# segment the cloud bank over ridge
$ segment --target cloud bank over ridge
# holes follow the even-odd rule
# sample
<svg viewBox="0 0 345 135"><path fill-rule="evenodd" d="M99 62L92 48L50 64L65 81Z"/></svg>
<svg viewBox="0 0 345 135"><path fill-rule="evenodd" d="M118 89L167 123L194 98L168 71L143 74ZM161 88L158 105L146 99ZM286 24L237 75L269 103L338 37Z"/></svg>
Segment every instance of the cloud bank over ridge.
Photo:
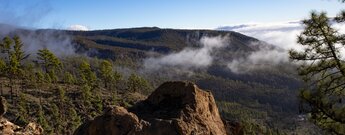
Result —
<svg viewBox="0 0 345 135"><path fill-rule="evenodd" d="M88 27L83 25L75 24L76 25L72 25L67 28L67 30L78 31L87 31L90 29Z"/></svg>
<svg viewBox="0 0 345 135"><path fill-rule="evenodd" d="M268 48L262 47L257 51L252 53L245 57L237 58L229 62L228 66L232 71L237 73L241 73L249 71L253 69L261 68L265 68L268 66L272 66L288 62L289 61L288 56L288 50L293 49L301 49L301 46L297 44L297 36L302 32L303 28L301 21L290 21L292 22L268 23L246 24L241 25L228 26L216 28L219 30L234 31L250 36L251 36L260 40L268 43L276 47L274 48Z"/></svg>
<svg viewBox="0 0 345 135"><path fill-rule="evenodd" d="M147 69L152 70L156 70L165 67L174 67L178 69L185 70L203 68L207 67L211 65L213 61L213 57L211 54L214 50L219 49L226 46L229 41L228 37L227 36L221 37L223 36L219 36L215 37L202 37L199 42L199 43L201 47L199 48L184 48L182 51L176 52L166 55L159 57L154 57L148 58L144 60L144 67Z"/></svg>
<svg viewBox="0 0 345 135"><path fill-rule="evenodd" d="M228 64L228 66L232 71L236 72L240 72L240 69L245 72L246 70L250 70L254 67L260 67L270 65L275 65L290 61L289 60L288 55L288 50L293 49L299 50L303 49L302 46L297 43L297 36L303 31L304 27L301 21L291 21L289 22L268 23L246 24L239 25L220 27L216 29L220 30L233 31L239 32L246 35L254 37L260 40L276 46L276 49L272 49L262 48L258 51L251 54L246 57L242 58L235 59ZM345 24L335 24L332 26L341 33L345 33Z"/></svg>

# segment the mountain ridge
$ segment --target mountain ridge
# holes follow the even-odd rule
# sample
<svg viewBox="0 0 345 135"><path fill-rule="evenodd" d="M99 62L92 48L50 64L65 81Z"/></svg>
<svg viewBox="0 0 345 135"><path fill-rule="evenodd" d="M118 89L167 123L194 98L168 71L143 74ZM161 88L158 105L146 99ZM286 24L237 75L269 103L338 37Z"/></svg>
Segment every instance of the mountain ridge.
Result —
<svg viewBox="0 0 345 135"><path fill-rule="evenodd" d="M205 30L183 30L152 28L144 28L83 31L51 30L16 30L9 34L9 36L19 35L23 39L24 47L33 46L37 49L47 48L59 56L57 51L73 51L73 54L80 54L90 56L85 58L79 57L69 60L70 57L61 57L69 67L68 68L78 67L77 60L80 64L83 59L90 59L91 64L91 69L97 73L100 60L105 59L112 60L113 64L115 65L113 69L119 71L126 78L132 74L137 74L146 79L155 87L165 81L182 80L189 80L194 82L202 89L210 89L214 95L222 117L232 120L247 121L249 117L249 123L266 126L271 123L276 123L270 128L278 128L291 130L286 128L287 124L293 122L297 119L298 109L297 90L300 86L301 82L294 71L294 67L288 64L248 72L240 74L232 72L227 66L227 62L249 55L261 49L260 47L270 45L262 41L236 32ZM224 46L204 53L213 57L213 62L209 65L203 68L193 69L180 69L175 66L168 65L163 68L147 72L142 62L148 58L160 58L181 52L188 53L195 51L203 51L204 47L200 40L205 37L222 37L228 36ZM141 91L146 95L153 91ZM28 52L34 55L38 51ZM185 56L180 59L188 59ZM192 64L187 62L184 65Z"/></svg>

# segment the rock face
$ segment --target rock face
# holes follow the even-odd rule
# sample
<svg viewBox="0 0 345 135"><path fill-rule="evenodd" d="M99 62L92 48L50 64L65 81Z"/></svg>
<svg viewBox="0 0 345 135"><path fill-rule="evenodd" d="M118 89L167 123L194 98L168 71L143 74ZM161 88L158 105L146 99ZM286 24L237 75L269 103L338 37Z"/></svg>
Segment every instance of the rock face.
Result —
<svg viewBox="0 0 345 135"><path fill-rule="evenodd" d="M145 100L137 104L133 107L127 110L121 107L114 107L107 109L103 115L98 117L93 120L82 125L75 131L74 135L94 135L98 134L111 135L187 135L226 135L226 130L219 114L214 98L210 92L207 92L200 89L194 84L189 82L166 82L158 88Z"/></svg>
<svg viewBox="0 0 345 135"><path fill-rule="evenodd" d="M141 125L139 120L137 116L135 114L128 112L125 108L116 106L111 108L106 109L103 115L96 118L92 121L84 124L79 127L75 133L75 134L88 135L108 135L106 134L121 135L129 134L131 135L136 133L141 130L142 125Z"/></svg>

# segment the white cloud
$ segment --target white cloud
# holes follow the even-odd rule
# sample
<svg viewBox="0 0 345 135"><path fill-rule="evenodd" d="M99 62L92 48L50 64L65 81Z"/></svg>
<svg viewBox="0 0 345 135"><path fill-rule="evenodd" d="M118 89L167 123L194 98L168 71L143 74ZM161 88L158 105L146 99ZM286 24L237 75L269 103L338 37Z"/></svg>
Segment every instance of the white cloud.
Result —
<svg viewBox="0 0 345 135"><path fill-rule="evenodd" d="M241 72L246 72L253 69L262 68L279 64L289 61L288 54L288 50L295 49L299 50L303 48L297 44L297 36L303 31L303 27L300 21L290 21L292 22L270 23L263 23L240 25L236 26L232 26L217 28L223 30L227 30L239 32L246 35L254 37L258 39L266 42L277 47L275 48L266 48L262 47L259 51L254 52L250 54L245 57L235 59L228 63L228 67L234 72L240 73Z"/></svg>
<svg viewBox="0 0 345 135"><path fill-rule="evenodd" d="M67 28L68 30L81 31L87 31L90 29L87 27L82 25L76 24L77 25L72 25Z"/></svg>
<svg viewBox="0 0 345 135"><path fill-rule="evenodd" d="M303 27L300 21L290 21L292 22L265 23L249 24L233 26L221 27L217 29L224 30L226 30L239 32L246 35L254 37L260 40L264 41L281 48L286 49L298 48L299 46L296 41L297 40L297 36L303 29Z"/></svg>
<svg viewBox="0 0 345 135"><path fill-rule="evenodd" d="M186 48L179 52L172 53L161 57L156 57L154 58L152 57L144 60L144 65L146 69L155 70L156 70L163 67L173 67L186 70L186 69L199 68L203 68L208 66L212 64L213 60L213 58L211 54L214 50L225 46L227 41L229 41L229 40L226 35L226 37L216 36L218 37L204 37L200 39L200 45L203 47L199 48Z"/></svg>
<svg viewBox="0 0 345 135"><path fill-rule="evenodd" d="M258 49L260 50L251 53L244 57L242 57L236 58L229 62L227 65L230 70L235 73L244 73L257 69L264 69L280 64L285 63L289 61L287 51L280 49L263 47Z"/></svg>
<svg viewBox="0 0 345 135"><path fill-rule="evenodd" d="M227 30L239 32L246 35L254 37L260 40L264 41L277 47L280 50L274 49L261 48L259 51L249 54L247 57L235 59L228 64L228 66L232 71L236 72L243 71L247 71L253 69L256 67L261 67L269 65L275 65L283 63L289 61L288 54L288 50L292 49L301 50L303 49L302 46L297 43L297 36L302 32L304 28L301 21L293 21L289 22L271 23L265 23L249 24L230 26L217 28L223 30ZM338 24L336 23L332 26L336 29L341 33L345 33L345 24ZM342 53L345 57L345 49L342 48Z"/></svg>

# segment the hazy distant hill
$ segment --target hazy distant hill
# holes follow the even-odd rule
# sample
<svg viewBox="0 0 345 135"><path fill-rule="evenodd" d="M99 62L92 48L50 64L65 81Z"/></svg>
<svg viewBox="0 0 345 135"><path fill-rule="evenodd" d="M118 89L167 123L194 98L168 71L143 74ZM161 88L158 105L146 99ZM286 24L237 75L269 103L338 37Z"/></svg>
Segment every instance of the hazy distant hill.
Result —
<svg viewBox="0 0 345 135"><path fill-rule="evenodd" d="M216 36L227 36L231 39L226 47L221 49L215 54L220 60L216 61L208 70L208 74L234 80L239 80L273 85L277 87L283 88L287 87L296 89L300 85L296 80L279 73L275 74L271 69L267 69L268 72L257 72L254 77L253 74L245 75L240 75L232 73L226 66L225 62L250 53L250 52L257 51L260 46L270 46L270 45L262 41L256 39L236 32L228 31L202 30L190 30L168 29L162 29L154 27L151 28L145 27L143 28L119 29L107 30L85 31L65 31L69 34L73 36L74 42L80 46L80 51L83 51L91 49L97 49L96 54L91 51L90 55L102 58L109 58L113 59L127 57L138 60L145 58L149 55L162 55L180 51L187 47L197 48L200 47L199 41L202 37L207 36L211 37ZM253 45L253 43L258 43L260 44ZM268 73L272 75L267 76ZM275 84L271 83L275 81Z"/></svg>
<svg viewBox="0 0 345 135"><path fill-rule="evenodd" d="M258 42L258 40L254 38L246 36L236 32L219 31L207 30L188 30L166 29L162 29L154 27L150 28L146 27L143 28L121 29L106 30L86 31L67 31L67 33L73 36L76 43L80 45L86 49L91 48L95 48L102 52L106 52L110 56L105 56L101 54L103 58L104 57L113 58L126 56L136 58L142 58L147 56L147 52L152 52L160 54L166 54L172 52L179 51L186 47L197 47L199 46L198 42L202 36L229 36L231 41L230 45L225 48L222 52L226 54L235 51L252 51L256 49L254 46L250 46L252 42ZM112 54L110 54L109 50L115 52ZM226 58L226 55L222 56Z"/></svg>
<svg viewBox="0 0 345 135"><path fill-rule="evenodd" d="M136 59L145 58L148 52L157 54L157 55L180 51L186 47L196 48L200 47L199 41L202 37L209 36L207 37L222 36L228 36L231 41L221 52L223 58L232 58L226 56L232 52L248 52L257 50L257 46L252 45L253 42L259 42L264 45L268 45L256 39L236 32L228 31L202 30L193 30L171 29L162 29L155 27L145 27L139 28L117 29L104 30L86 31L72 31L48 29L34 30L30 30L22 28L18 28L10 25L0 24L0 37L8 35L12 36L17 35L35 40L38 43L48 35L52 38L60 39L63 36L69 38L79 53L90 50L96 50L101 53L96 54L95 52L91 53L92 56L97 56L103 58L108 58L115 59L119 57L128 57ZM50 44L45 42L43 43Z"/></svg>

